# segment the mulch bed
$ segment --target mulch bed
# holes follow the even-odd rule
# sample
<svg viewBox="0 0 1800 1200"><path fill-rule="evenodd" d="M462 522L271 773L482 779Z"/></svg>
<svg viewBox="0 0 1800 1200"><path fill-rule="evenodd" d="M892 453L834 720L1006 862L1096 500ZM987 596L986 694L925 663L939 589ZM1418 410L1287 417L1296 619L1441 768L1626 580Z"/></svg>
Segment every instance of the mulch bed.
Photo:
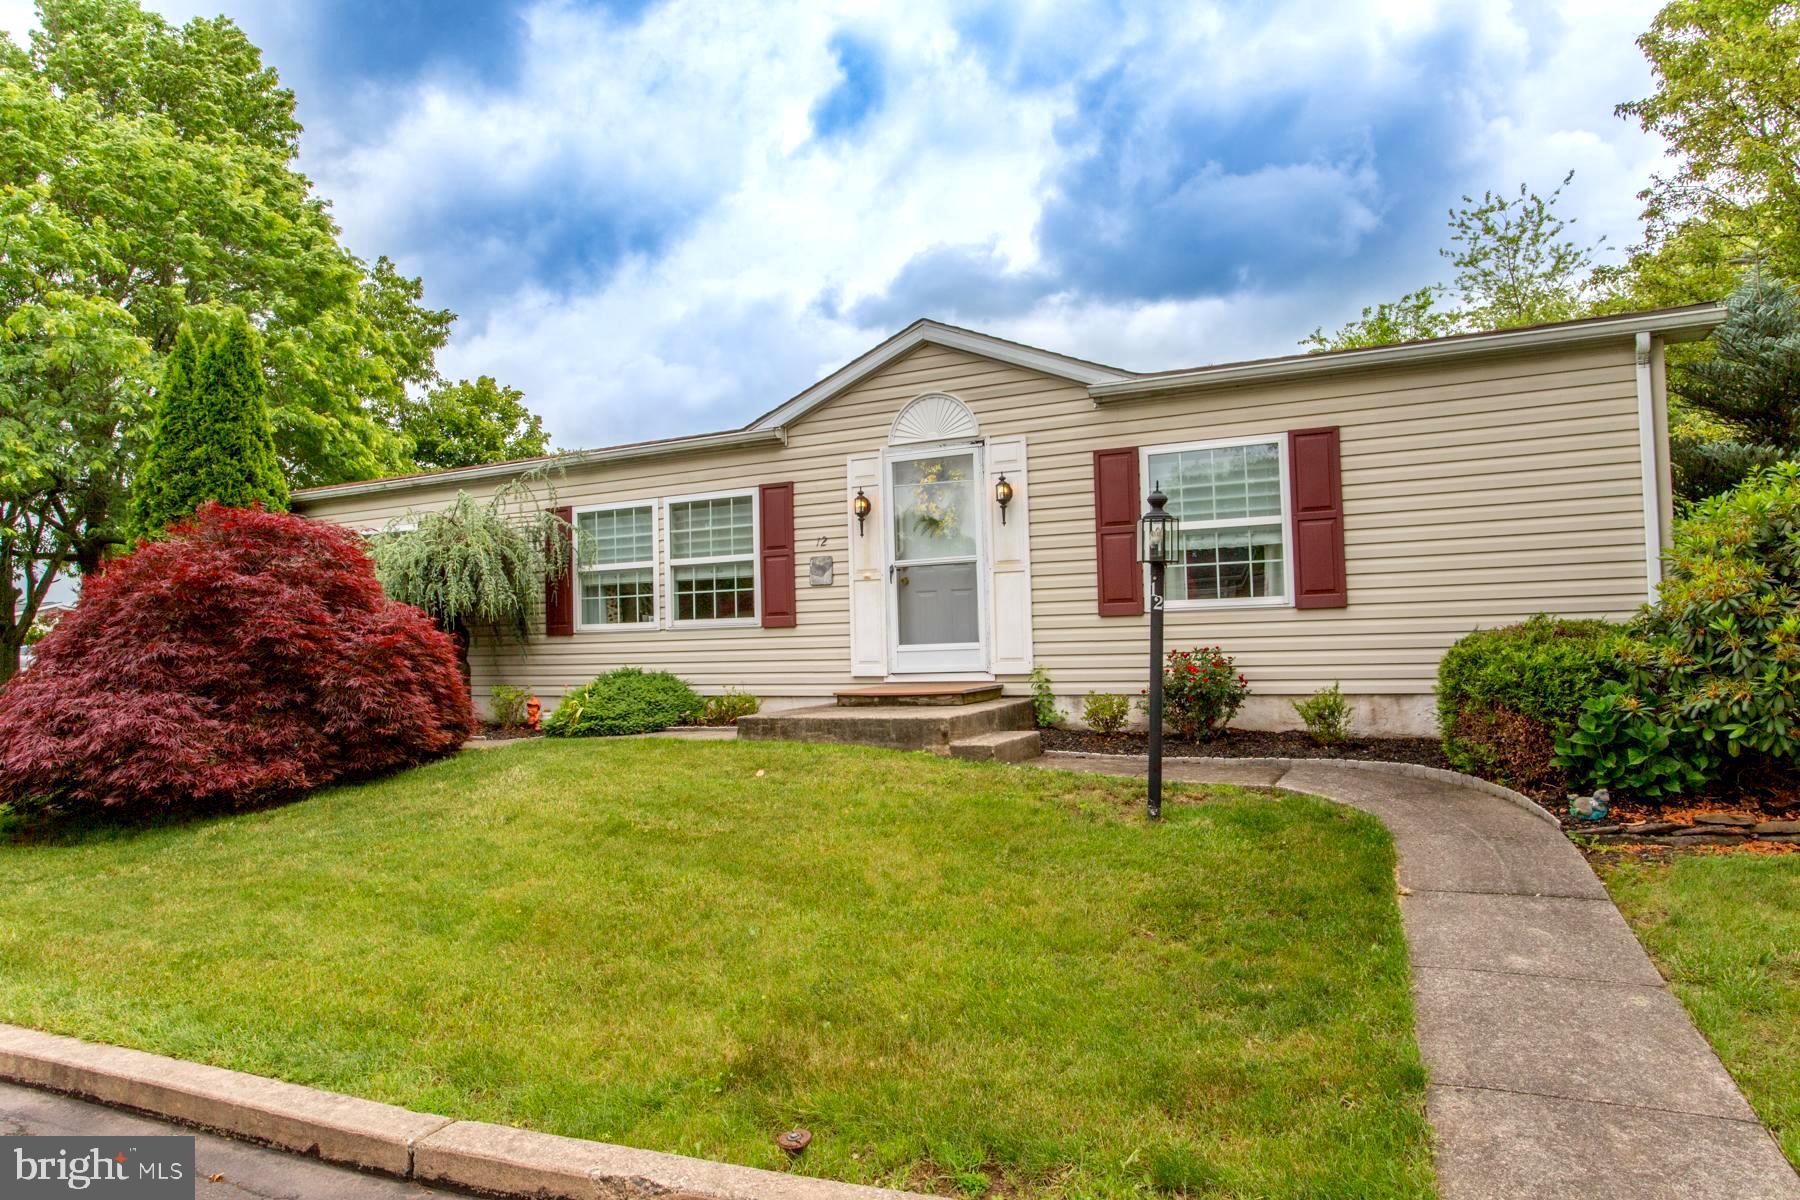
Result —
<svg viewBox="0 0 1800 1200"><path fill-rule="evenodd" d="M1362 738L1331 746L1320 745L1305 733L1294 731L1271 732L1231 729L1211 739L1195 742L1167 736L1163 741L1163 754L1170 757L1260 758L1332 758L1396 762L1451 769L1437 738ZM1129 731L1107 736L1084 730L1044 729L1040 731L1044 750L1143 756L1147 751L1147 734Z"/></svg>
<svg viewBox="0 0 1800 1200"><path fill-rule="evenodd" d="M509 740L533 738L543 736L541 732L532 731L522 726L507 727L483 721L480 733L476 736L489 740Z"/></svg>
<svg viewBox="0 0 1800 1200"><path fill-rule="evenodd" d="M1530 796L1570 832L1582 834L1584 844L1597 853L1604 842L1608 851L1653 854L1703 852L1800 853L1800 842L1790 842L1786 823L1800 818L1800 792L1790 781L1763 776L1741 778L1718 794L1658 803L1615 801L1607 818L1599 823L1569 818L1565 795L1547 792ZM1454 770L1435 738L1361 738L1335 746L1322 746L1301 731L1268 732L1231 729L1211 739L1197 742L1165 736L1164 755L1171 757L1242 758L1336 758L1407 763ZM1040 729L1044 750L1135 756L1147 754L1147 737L1142 731L1105 735L1083 730ZM1738 826L1714 826L1710 819L1724 813L1740 820ZM1741 818L1749 818L1763 827L1754 833ZM1772 829L1766 822L1784 823Z"/></svg>

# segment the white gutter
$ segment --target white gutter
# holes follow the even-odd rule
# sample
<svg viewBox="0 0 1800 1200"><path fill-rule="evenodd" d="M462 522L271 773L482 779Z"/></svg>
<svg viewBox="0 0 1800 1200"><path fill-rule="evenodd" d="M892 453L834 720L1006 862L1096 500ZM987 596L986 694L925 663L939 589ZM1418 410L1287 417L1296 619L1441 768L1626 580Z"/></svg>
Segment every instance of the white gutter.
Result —
<svg viewBox="0 0 1800 1200"><path fill-rule="evenodd" d="M1641 330L1635 338L1636 399L1637 404L1645 538L1645 559L1648 597L1654 603L1662 576L1662 533L1660 472L1658 468L1658 442L1656 431L1652 361L1652 334Z"/></svg>
<svg viewBox="0 0 1800 1200"><path fill-rule="evenodd" d="M1570 322L1557 325L1462 336L1401 345L1303 355L1209 367L1088 386L1096 405L1154 396L1171 391L1188 391L1342 372L1358 369L1407 365L1476 355L1574 345L1635 335L1656 334L1666 341L1705 337L1724 317L1723 305L1705 304L1659 313L1645 313Z"/></svg>
<svg viewBox="0 0 1800 1200"><path fill-rule="evenodd" d="M565 453L544 458L441 471L384 479L305 488L294 493L293 499L303 503L334 498L431 487L479 480L517 476L536 469L554 469L738 447L774 442L785 444L787 437L784 429L752 429L665 439L657 441Z"/></svg>

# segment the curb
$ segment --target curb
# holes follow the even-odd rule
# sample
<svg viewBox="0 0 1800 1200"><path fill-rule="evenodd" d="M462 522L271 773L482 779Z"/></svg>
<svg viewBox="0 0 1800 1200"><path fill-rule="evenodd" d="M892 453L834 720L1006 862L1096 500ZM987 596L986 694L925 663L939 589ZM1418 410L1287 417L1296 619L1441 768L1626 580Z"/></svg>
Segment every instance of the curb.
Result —
<svg viewBox="0 0 1800 1200"><path fill-rule="evenodd" d="M1416 764L1371 760L1322 758L1166 756L1164 762L1262 767L1291 771L1314 766L1341 768L1430 780L1464 787L1506 800L1538 817L1563 833L1563 827L1555 816L1529 797L1499 784L1455 771ZM1142 759L1143 755L1129 755L1055 750L1045 752L1044 757Z"/></svg>
<svg viewBox="0 0 1800 1200"><path fill-rule="evenodd" d="M0 1080L74 1096L387 1176L495 1196L569 1200L651 1200L674 1197L703 1197L709 1200L901 1200L917 1194L715 1162L479 1122L463 1121L230 1070L0 1023Z"/></svg>

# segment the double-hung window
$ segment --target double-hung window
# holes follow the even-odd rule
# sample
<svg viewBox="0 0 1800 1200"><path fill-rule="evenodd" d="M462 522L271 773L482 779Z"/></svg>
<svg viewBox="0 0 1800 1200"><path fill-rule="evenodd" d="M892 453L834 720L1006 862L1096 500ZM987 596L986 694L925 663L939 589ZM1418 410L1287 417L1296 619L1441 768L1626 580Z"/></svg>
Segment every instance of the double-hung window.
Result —
<svg viewBox="0 0 1800 1200"><path fill-rule="evenodd" d="M672 622L754 621L757 614L756 578L757 564L756 500L753 491L672 498L667 502L668 565Z"/></svg>
<svg viewBox="0 0 1800 1200"><path fill-rule="evenodd" d="M573 514L578 595L577 627L583 629L654 628L656 619L655 506L649 501L577 509Z"/></svg>
<svg viewBox="0 0 1800 1200"><path fill-rule="evenodd" d="M1289 564L1285 438L1277 436L1235 439L1145 449L1142 478L1168 495L1167 510L1179 519L1179 556L1166 570L1166 601L1175 606L1288 603Z"/></svg>

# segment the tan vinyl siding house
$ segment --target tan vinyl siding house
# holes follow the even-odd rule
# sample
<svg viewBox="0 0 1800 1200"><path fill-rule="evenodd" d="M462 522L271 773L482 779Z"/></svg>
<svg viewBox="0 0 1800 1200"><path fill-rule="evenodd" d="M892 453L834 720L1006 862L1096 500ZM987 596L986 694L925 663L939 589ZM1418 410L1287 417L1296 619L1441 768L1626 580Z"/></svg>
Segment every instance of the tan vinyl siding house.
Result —
<svg viewBox="0 0 1800 1200"><path fill-rule="evenodd" d="M1139 491L1180 483L1190 546L1251 545L1248 551L1195 550L1176 584L1230 593L1194 606L1172 598L1166 629L1171 647L1217 643L1236 656L1254 691L1241 724L1292 725L1288 700L1340 682L1371 731L1428 733L1437 659L1462 633L1543 612L1624 618L1649 596L1669 508L1661 344L1708 333L1719 312L1706 306L1394 347L1148 375L1133 374L922 321L741 431L564 456L554 481L559 506L626 513L586 519L608 535L606 586L653 596L654 620L607 628L583 628L582 586L575 587L575 632L517 644L478 636L472 657L477 698L500 681L527 687L551 703L565 690L619 665L671 669L704 691L745 687L774 705L890 678L996 678L1021 693L1032 665L1047 669L1068 712L1090 691L1138 692L1146 672L1147 616L1100 616L1095 451L1135 451ZM1334 430L1342 515L1322 526L1341 546L1341 604L1295 605L1296 490L1290 433ZM307 515L371 530L449 502L459 490L485 496L517 466L309 489L295 499ZM772 531L741 525L763 484L792 484L794 601L790 627L764 627L762 558L746 541ZM749 558L758 618L730 620L730 594ZM872 504L861 532L850 505L859 487ZM993 490L1002 471L1015 495L1003 515ZM810 578L813 557L831 558L830 583ZM672 569L671 550L701 565ZM891 527L898 495L905 529Z"/></svg>

